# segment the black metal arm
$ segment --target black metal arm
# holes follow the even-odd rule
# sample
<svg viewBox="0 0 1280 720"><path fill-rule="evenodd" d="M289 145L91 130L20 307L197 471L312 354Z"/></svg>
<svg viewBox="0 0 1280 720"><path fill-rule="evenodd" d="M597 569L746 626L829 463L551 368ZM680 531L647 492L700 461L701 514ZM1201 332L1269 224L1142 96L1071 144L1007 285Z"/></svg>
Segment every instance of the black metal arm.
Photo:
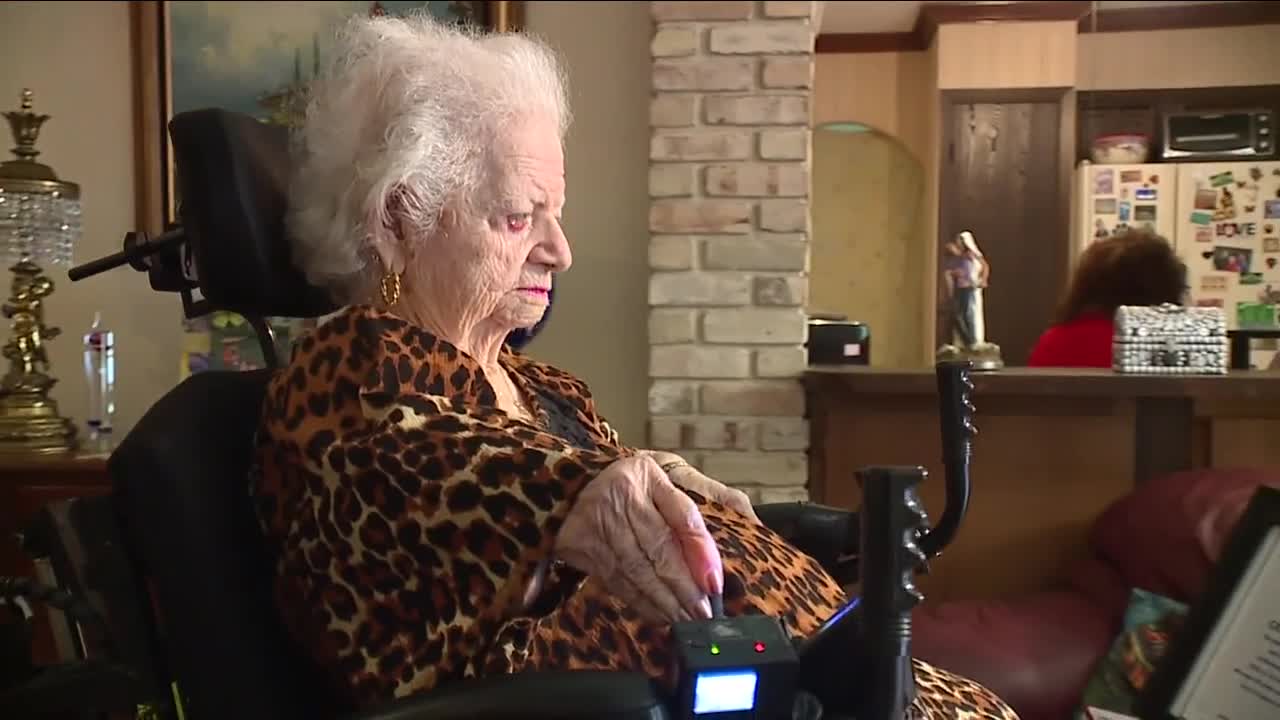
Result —
<svg viewBox="0 0 1280 720"><path fill-rule="evenodd" d="M904 719L916 693L911 662L911 614L924 598L913 578L953 540L967 510L970 488L971 439L977 433L973 423L971 363L941 363L936 370L939 395L946 505L937 525L929 529L927 515L916 490L928 475L924 467L871 467L858 474L863 496L861 527L861 623L857 647L862 655L857 680L863 688L856 714L859 718Z"/></svg>
<svg viewBox="0 0 1280 720"><path fill-rule="evenodd" d="M122 251L71 268L68 274L73 283L127 265L137 271L147 273L153 291L179 293L182 299L185 318L192 319L208 315L220 309L204 298L196 299L194 294L200 287L186 232L181 226L175 226L153 239L144 232L130 232L125 235ZM280 364L274 333L266 319L262 315L245 314L258 339L267 367L278 368Z"/></svg>
<svg viewBox="0 0 1280 720"><path fill-rule="evenodd" d="M976 409L971 400L971 395L974 388L971 376L972 365L966 362L940 363L936 368L936 375L939 398L941 439L943 459L946 505L937 525L925 531L920 540L920 549L928 559L936 557L952 542L967 510L971 488L970 465L972 454L972 439L978 433L972 417Z"/></svg>

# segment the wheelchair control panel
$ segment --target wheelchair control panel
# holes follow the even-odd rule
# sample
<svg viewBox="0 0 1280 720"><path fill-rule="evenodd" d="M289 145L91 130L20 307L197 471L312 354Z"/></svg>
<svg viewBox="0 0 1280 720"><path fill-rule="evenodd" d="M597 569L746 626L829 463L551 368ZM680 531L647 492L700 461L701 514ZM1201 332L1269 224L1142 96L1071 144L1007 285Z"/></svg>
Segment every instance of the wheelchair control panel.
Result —
<svg viewBox="0 0 1280 720"><path fill-rule="evenodd" d="M757 615L677 623L672 632L681 672L678 692L679 720L710 718L718 720L770 720L790 717L799 668L799 655L777 619Z"/></svg>

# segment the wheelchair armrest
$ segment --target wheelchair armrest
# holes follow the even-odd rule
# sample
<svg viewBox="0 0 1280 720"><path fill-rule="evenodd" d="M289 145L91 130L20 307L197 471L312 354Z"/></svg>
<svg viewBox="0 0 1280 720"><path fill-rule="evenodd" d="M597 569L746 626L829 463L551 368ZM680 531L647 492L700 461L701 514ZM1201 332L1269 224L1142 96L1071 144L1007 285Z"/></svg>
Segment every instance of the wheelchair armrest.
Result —
<svg viewBox="0 0 1280 720"><path fill-rule="evenodd" d="M830 571L840 567L842 559L858 553L859 531L857 512L840 508L805 502L787 502L757 505L753 507L762 522L802 552L812 557Z"/></svg>
<svg viewBox="0 0 1280 720"><path fill-rule="evenodd" d="M468 680L415 696L397 699L349 716L343 720L460 720L476 718L495 720L594 720L598 718L625 720L669 720L669 714L656 689L647 676L639 673L598 671L536 671Z"/></svg>

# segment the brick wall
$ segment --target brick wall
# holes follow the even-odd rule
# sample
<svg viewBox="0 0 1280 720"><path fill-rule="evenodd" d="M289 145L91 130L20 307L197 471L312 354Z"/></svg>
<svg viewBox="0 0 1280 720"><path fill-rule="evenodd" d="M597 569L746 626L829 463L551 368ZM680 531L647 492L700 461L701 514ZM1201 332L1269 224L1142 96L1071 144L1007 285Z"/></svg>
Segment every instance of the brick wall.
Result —
<svg viewBox="0 0 1280 720"><path fill-rule="evenodd" d="M649 447L679 452L711 476L746 490L757 502L806 499L808 431L800 376L805 365L810 169L810 93L813 78L816 2L650 2L654 21L650 161L650 336Z"/></svg>

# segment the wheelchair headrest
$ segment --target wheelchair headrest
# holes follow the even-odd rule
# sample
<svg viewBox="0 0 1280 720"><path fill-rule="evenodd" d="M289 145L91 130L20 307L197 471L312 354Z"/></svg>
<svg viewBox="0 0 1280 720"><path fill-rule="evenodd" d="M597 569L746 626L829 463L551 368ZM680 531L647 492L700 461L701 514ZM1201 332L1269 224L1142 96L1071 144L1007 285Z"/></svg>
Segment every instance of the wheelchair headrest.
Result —
<svg viewBox="0 0 1280 720"><path fill-rule="evenodd" d="M179 214L202 294L216 308L248 315L294 318L315 318L338 309L323 290L308 283L292 262L284 222L290 161L288 128L266 124L246 115L218 109L204 109L177 114L168 125L173 145Z"/></svg>

